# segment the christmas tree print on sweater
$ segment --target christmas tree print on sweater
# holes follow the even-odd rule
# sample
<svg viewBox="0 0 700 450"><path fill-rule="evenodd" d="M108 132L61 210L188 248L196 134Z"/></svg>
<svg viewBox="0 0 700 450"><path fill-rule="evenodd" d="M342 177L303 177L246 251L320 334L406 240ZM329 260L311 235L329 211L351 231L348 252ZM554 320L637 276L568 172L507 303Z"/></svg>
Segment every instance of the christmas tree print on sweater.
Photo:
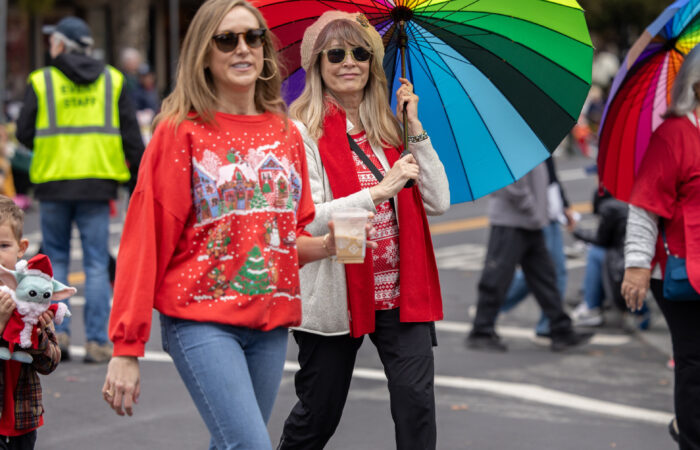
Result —
<svg viewBox="0 0 700 450"><path fill-rule="evenodd" d="M274 287L271 283L269 270L266 266L265 261L259 248L255 245L249 253L247 260L240 270L234 281L230 283L231 288L243 294L250 295L257 295L269 293L273 291Z"/></svg>

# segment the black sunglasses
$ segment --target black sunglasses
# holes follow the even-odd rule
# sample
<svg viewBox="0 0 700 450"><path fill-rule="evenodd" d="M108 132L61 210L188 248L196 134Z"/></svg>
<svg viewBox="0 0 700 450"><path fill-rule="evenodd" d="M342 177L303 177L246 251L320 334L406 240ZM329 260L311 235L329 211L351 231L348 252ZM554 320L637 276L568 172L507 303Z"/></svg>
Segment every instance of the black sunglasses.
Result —
<svg viewBox="0 0 700 450"><path fill-rule="evenodd" d="M322 51L324 52L329 63L337 64L345 61L347 52L345 48L333 48ZM353 59L357 62L364 62L369 60L372 55L370 51L363 47L359 46L350 50L349 52L352 56Z"/></svg>
<svg viewBox="0 0 700 450"><path fill-rule="evenodd" d="M264 27L259 29L251 29L244 32L236 33L228 31L214 36L212 38L216 46L221 52L228 53L234 51L238 46L241 36L243 36L246 45L251 48L258 48L263 45L263 38L267 30Z"/></svg>

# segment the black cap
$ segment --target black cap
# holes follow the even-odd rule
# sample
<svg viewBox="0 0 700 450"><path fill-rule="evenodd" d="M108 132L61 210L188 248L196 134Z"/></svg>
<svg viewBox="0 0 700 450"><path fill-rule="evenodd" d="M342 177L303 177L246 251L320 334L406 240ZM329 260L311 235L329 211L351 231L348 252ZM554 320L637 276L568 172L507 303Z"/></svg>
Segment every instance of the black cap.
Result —
<svg viewBox="0 0 700 450"><path fill-rule="evenodd" d="M90 29L86 22L77 17L70 16L62 19L55 25L47 25L42 28L43 33L46 34L60 33L70 40L83 47L87 47L92 45L93 41Z"/></svg>

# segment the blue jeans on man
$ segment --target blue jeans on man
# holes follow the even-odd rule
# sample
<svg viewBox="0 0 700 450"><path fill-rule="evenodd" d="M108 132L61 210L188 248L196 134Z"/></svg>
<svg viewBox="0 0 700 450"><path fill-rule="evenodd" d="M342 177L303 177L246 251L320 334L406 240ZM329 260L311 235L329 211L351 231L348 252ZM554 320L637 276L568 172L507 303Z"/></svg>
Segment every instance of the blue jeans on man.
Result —
<svg viewBox="0 0 700 450"><path fill-rule="evenodd" d="M86 340L103 344L108 343L107 328L110 311L111 288L108 271L109 253L108 249L110 208L108 201L40 201L40 216L43 252L50 258L56 280L67 285L70 262L72 224L75 222L79 231L83 254L83 267L85 274L85 296L84 317ZM66 317L62 324L56 326L57 333L70 333L70 318ZM64 300L67 305L70 301Z"/></svg>
<svg viewBox="0 0 700 450"><path fill-rule="evenodd" d="M566 257L563 250L563 238L559 221L552 221L542 229L545 242L555 268L557 288L563 300L566 290L567 276L566 261ZM530 291L523 274L522 270L518 269L511 283L507 293L506 298L501 308L502 312L511 310L527 297ZM546 335L550 333L549 319L542 313L536 327L536 333L540 335Z"/></svg>
<svg viewBox="0 0 700 450"><path fill-rule="evenodd" d="M606 295L603 272L606 268L605 262L607 249L598 245L590 244L588 248L585 271L582 288L583 294L583 299L588 309L593 311L597 308L602 308ZM637 327L643 330L648 329L650 322L650 311L645 301L640 309L633 312L637 319Z"/></svg>
<svg viewBox="0 0 700 450"><path fill-rule="evenodd" d="M587 253L585 270L583 284L583 298L589 310L601 307L605 295L603 285L603 268L606 252L606 248L596 245L589 245Z"/></svg>

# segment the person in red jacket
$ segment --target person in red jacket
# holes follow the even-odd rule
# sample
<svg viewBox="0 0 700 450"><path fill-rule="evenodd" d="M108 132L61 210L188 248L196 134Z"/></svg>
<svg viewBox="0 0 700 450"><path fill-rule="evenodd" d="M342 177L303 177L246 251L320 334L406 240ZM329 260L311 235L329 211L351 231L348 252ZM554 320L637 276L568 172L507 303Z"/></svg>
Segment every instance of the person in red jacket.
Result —
<svg viewBox="0 0 700 450"><path fill-rule="evenodd" d="M641 309L649 288L661 310L670 330L675 364L674 402L677 420L668 425L673 438L679 440L680 450L700 448L700 414L697 406L700 401L700 303L697 299L681 300L667 298L664 288L667 261L670 255L686 259L686 278L696 295L700 295L700 119L700 47L695 47L686 57L678 73L672 89L670 105L664 121L654 132L636 174L629 201L630 207L627 222L627 234L625 242L625 270L621 291L628 307L633 311ZM680 275L674 270L673 279Z"/></svg>
<svg viewBox="0 0 700 450"><path fill-rule="evenodd" d="M164 350L170 354L211 435L211 448L268 449L271 445L266 426L282 376L289 327L302 321L298 265L334 254L333 237L310 237L303 229L314 217L302 139L296 127L287 120L280 92L281 80L273 38L260 12L244 0L206 0L194 16L183 43L175 89L164 102L142 162L138 182L129 205L118 257L114 299L109 332L115 348L102 391L105 401L120 415L131 414L141 391L138 357L143 356L151 325L152 309L159 310Z"/></svg>

